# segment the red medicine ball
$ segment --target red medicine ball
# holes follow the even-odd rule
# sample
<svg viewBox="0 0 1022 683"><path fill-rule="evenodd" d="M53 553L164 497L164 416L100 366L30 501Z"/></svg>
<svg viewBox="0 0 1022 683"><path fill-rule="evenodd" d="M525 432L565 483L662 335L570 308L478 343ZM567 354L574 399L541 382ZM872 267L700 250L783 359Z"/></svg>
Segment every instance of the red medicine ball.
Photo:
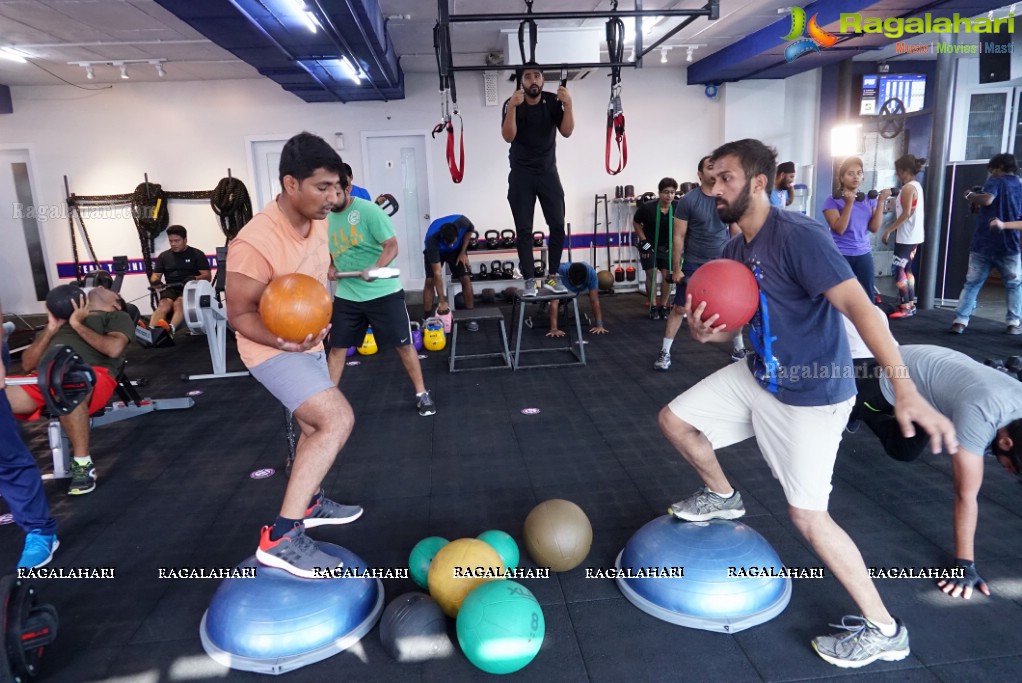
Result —
<svg viewBox="0 0 1022 683"><path fill-rule="evenodd" d="M708 262L698 268L689 280L686 292L692 296L692 308L695 309L705 300L707 305L702 317L703 321L716 313L720 316L713 325L726 325L728 330L735 330L748 323L756 312L759 301L759 289L754 275L750 269L742 263L728 259L717 259Z"/></svg>

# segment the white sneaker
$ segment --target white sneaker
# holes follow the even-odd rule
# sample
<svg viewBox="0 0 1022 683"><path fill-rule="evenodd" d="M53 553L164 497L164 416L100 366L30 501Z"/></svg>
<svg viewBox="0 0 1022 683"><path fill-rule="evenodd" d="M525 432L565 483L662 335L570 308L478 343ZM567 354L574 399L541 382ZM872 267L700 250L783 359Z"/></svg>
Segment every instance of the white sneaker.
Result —
<svg viewBox="0 0 1022 683"><path fill-rule="evenodd" d="M654 364L654 369L666 371L671 367L671 357L670 352L662 350Z"/></svg>

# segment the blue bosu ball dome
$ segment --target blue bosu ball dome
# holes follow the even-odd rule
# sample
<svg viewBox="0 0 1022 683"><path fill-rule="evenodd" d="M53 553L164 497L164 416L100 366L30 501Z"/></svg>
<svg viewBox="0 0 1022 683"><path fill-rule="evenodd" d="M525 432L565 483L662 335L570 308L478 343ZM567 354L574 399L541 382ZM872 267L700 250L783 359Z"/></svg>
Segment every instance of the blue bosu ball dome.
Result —
<svg viewBox="0 0 1022 683"><path fill-rule="evenodd" d="M256 578L228 578L221 583L201 621L200 634L203 648L215 661L235 669L272 674L284 673L324 659L344 650L360 640L375 624L383 608L383 587L378 578L355 578L303 579L276 568L263 566L252 557L239 564L239 568L256 568ZM367 569L365 563L355 554L340 546L316 542L321 550L342 560L346 569Z"/></svg>
<svg viewBox="0 0 1022 683"><path fill-rule="evenodd" d="M668 622L699 629L732 633L766 622L782 612L787 605L791 594L791 579L785 576L769 576L783 572L783 565L770 544L757 532L745 524L732 521L686 522L665 515L646 524L635 533L615 560L618 571L631 568L633 574L644 568L684 567L681 577L633 578L617 577L618 586L626 598L644 612Z"/></svg>

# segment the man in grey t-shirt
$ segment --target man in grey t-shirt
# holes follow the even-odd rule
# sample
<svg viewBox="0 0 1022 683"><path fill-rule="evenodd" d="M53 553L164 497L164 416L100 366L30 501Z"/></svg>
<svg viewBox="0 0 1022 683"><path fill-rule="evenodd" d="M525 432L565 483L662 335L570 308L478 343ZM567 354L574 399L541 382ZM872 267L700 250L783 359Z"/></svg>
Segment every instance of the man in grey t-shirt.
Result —
<svg viewBox="0 0 1022 683"><path fill-rule="evenodd" d="M931 345L908 345L899 347L905 364L921 395L940 412L953 421L960 447L952 456L955 496L954 511L956 566L962 568L963 578L943 581L938 584L949 595L969 599L975 588L990 596L990 590L975 568L974 540L978 514L978 495L984 472L983 455L990 451L1009 472L1022 473L1022 384L1011 376L982 364L955 350ZM857 380L858 397L851 417L864 423L879 437L888 455L902 461L912 461L924 452L929 440L919 433L913 438L904 437L893 413L894 396L889 378L870 371L868 365Z"/></svg>
<svg viewBox="0 0 1022 683"><path fill-rule="evenodd" d="M671 363L671 347L685 317L683 312L686 299L686 282L700 265L721 257L723 248L732 234L737 234L737 227L733 231L720 219L716 206L716 200L712 192L713 182L712 167L707 156L700 160L698 167L699 186L684 195L678 202L673 239L672 262L672 278L676 285L675 298L665 326L665 335L662 342L662 348L653 367L658 370L669 370ZM746 356L742 335L734 337L732 359L738 361Z"/></svg>

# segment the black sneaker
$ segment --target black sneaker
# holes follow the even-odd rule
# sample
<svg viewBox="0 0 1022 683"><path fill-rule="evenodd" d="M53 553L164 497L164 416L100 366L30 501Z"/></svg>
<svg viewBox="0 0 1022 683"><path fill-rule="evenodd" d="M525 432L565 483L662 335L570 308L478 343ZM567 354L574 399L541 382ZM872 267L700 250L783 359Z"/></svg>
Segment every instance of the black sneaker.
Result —
<svg viewBox="0 0 1022 683"><path fill-rule="evenodd" d="M417 408L420 416L430 416L436 414L436 406L431 396L431 392L427 390L422 395L417 397Z"/></svg>
<svg viewBox="0 0 1022 683"><path fill-rule="evenodd" d="M663 320L667 320L669 312L667 306L660 306L658 309L658 315L659 319Z"/></svg>
<svg viewBox="0 0 1022 683"><path fill-rule="evenodd" d="M653 305L649 306L649 320L658 320L658 307Z"/></svg>
<svg viewBox="0 0 1022 683"><path fill-rule="evenodd" d="M96 487L96 471L94 465L91 461L84 465L78 464L77 460L72 459L71 468L71 480L68 492L71 495L81 495L91 493Z"/></svg>

